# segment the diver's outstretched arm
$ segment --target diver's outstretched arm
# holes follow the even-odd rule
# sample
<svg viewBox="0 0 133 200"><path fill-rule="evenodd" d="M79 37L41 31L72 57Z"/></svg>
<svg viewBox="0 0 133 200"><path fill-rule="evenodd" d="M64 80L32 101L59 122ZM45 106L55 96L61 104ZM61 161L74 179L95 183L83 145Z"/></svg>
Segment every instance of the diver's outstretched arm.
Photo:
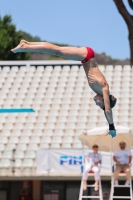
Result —
<svg viewBox="0 0 133 200"><path fill-rule="evenodd" d="M109 88L107 84L104 88L103 86L103 95L105 108L104 113L109 125L109 130L108 134L112 136L112 138L116 136L116 132L113 120L113 115L112 110L110 106L109 93Z"/></svg>
<svg viewBox="0 0 133 200"><path fill-rule="evenodd" d="M87 49L84 47L61 47L48 42L36 42L38 43L32 42L28 42L24 40L22 40L18 46L11 50L11 51L15 53L22 52L35 52L51 54L53 55L62 57L67 59L70 60L82 61L86 56L87 54Z"/></svg>
<svg viewBox="0 0 133 200"><path fill-rule="evenodd" d="M109 124L113 124L113 117L112 110L110 106L109 93L109 89L108 85L107 85L103 87L103 95L105 108L104 113L105 111L105 116Z"/></svg>

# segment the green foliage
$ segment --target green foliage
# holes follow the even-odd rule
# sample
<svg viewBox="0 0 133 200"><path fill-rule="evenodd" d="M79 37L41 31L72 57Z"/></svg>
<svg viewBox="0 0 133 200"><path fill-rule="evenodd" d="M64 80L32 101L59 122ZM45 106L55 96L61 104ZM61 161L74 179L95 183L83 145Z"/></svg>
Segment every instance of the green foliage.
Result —
<svg viewBox="0 0 133 200"><path fill-rule="evenodd" d="M22 35L21 31L16 31L16 27L13 23L12 25L12 19L10 15L6 15L2 18L1 16L0 19L0 60L27 60L30 56L30 54L28 53L21 53L15 54L11 52L11 49L18 45L21 39L22 39Z"/></svg>

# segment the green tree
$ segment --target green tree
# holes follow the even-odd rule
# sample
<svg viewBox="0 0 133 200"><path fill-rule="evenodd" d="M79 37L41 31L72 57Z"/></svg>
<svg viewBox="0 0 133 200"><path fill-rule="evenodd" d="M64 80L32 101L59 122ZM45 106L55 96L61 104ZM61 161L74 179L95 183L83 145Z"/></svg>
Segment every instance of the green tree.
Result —
<svg viewBox="0 0 133 200"><path fill-rule="evenodd" d="M16 31L16 26L12 23L12 19L10 15L6 15L2 18L0 15L0 60L27 60L30 56L30 54L28 53L21 53L15 54L11 52L11 49L16 46L17 46L21 39L22 39L22 35L23 36L21 31Z"/></svg>
<svg viewBox="0 0 133 200"><path fill-rule="evenodd" d="M133 64L133 15L130 14L127 10L124 4L123 0L113 0L117 8L119 13L120 13L127 25L127 26L129 33L128 40L129 38L130 53L130 62L132 66ZM131 9L133 10L133 0L128 0L128 3Z"/></svg>

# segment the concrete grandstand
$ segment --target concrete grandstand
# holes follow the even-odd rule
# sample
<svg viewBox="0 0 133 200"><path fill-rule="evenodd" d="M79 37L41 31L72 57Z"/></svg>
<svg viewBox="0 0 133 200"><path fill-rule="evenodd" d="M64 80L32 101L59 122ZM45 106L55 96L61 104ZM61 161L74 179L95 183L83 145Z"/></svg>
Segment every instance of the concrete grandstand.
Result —
<svg viewBox="0 0 133 200"><path fill-rule="evenodd" d="M98 109L93 100L94 92L89 88L83 68L79 62L67 61L59 61L53 62L49 61L33 62L35 61L27 62L16 62L0 62L1 69L0 74L0 97L1 95L0 104L0 108L16 108L20 107L27 108L31 107L35 110L35 114L0 114L0 132L1 130L0 139L0 168L10 167L10 160L12 156L12 149L16 149L16 159L18 159L18 165L25 167L30 165L33 166L36 156L35 149L42 148L81 148L82 145L78 138L79 134L85 129L89 129L98 126L103 126L107 124L102 110ZM129 66L115 66L110 65L106 66L98 66L105 76L109 84L111 93L117 98L117 104L113 110L114 120L115 124L123 125L133 127L133 69Z"/></svg>
<svg viewBox="0 0 133 200"><path fill-rule="evenodd" d="M103 111L96 106L93 100L95 93L89 88L83 68L80 62L70 61L0 61L0 108L33 108L36 113L30 113L0 114L0 177L6 180L10 178L21 177L23 180L25 176L30 178L35 176L39 178L39 176L36 172L36 150L40 148L49 149L81 149L82 145L79 139L79 136L84 129L90 129L99 126L105 126L107 123ZM117 104L113 110L113 113L115 125L121 125L131 127L133 128L133 68L128 65L123 66L101 65L99 68L105 76L109 84L111 93L117 98ZM15 158L15 164L11 161ZM13 168L15 168L15 172L14 174Z"/></svg>

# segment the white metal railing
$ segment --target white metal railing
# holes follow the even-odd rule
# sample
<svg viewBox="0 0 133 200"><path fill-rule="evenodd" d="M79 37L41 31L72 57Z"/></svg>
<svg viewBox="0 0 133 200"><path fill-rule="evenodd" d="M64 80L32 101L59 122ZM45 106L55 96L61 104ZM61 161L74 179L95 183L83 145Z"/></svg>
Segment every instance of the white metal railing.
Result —
<svg viewBox="0 0 133 200"><path fill-rule="evenodd" d="M59 65L77 65L81 66L83 64L79 61L63 60L40 60L42 61L38 60L26 60L24 61L0 61L0 65L1 67L6 66L11 66L9 67L16 66L28 66L26 67L35 66L40 66L41 64L41 66L54 65L52 66Z"/></svg>

